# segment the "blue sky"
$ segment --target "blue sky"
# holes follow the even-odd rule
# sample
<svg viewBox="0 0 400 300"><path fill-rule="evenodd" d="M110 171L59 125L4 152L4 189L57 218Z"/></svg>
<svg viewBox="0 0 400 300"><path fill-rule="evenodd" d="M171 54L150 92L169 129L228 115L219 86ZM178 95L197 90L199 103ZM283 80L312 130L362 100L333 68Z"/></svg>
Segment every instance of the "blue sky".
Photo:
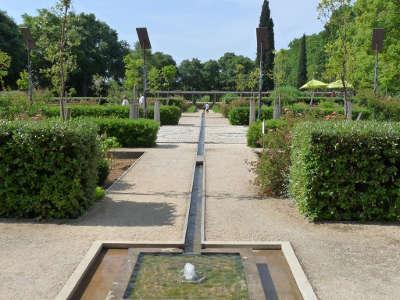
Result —
<svg viewBox="0 0 400 300"><path fill-rule="evenodd" d="M127 40L131 45L136 39L135 27L147 26L154 51L160 51L170 54L179 62L184 59L196 57L202 60L215 59L221 56L226 52L232 52L254 58L256 49L255 29L258 25L261 8L263 0L111 0L73 0L73 11L78 12L95 13L98 19L103 20L118 32L120 39ZM317 18L316 8L318 0L270 0L270 6L275 25L276 49L285 48L292 39L306 33L315 33L321 30L322 24ZM37 9L51 7L57 1L53 0L0 0L0 9L5 11L20 24L22 13L35 14Z"/></svg>

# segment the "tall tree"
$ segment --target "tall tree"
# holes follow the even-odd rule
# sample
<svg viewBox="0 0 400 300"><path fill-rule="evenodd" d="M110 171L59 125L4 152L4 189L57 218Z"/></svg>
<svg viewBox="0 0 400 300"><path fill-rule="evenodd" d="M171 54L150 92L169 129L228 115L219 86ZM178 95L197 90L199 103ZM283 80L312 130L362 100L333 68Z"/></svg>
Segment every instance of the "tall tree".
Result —
<svg viewBox="0 0 400 300"><path fill-rule="evenodd" d="M129 52L128 44L123 41L119 41L117 32L109 27L106 23L96 19L95 15L82 13L77 15L70 12L69 17L70 29L67 36L68 38L67 43L70 53L69 57L73 58L73 62L77 67L72 69L66 85L75 88L79 95L85 96L94 92L92 83L93 75L97 74L100 75L108 80L113 79L120 82L124 75L124 58ZM34 69L40 71L39 82L42 87L51 86L49 71L52 65L51 60L59 39L60 33L61 16L53 10L42 9L38 11L38 16L33 16L23 15L24 23L30 28L37 45L38 49L34 52L32 57Z"/></svg>
<svg viewBox="0 0 400 300"><path fill-rule="evenodd" d="M301 40L299 56L298 70L297 83L297 87L299 87L299 88L304 85L307 81L307 56L306 39L306 35L304 34Z"/></svg>
<svg viewBox="0 0 400 300"><path fill-rule="evenodd" d="M162 67L161 71L162 81L162 88L166 89L164 90L169 90L173 88L175 86L177 78L177 69L175 65L167 65L163 67Z"/></svg>
<svg viewBox="0 0 400 300"><path fill-rule="evenodd" d="M202 90L204 89L203 66L200 60L196 59L190 60L183 60L179 66L178 70L180 82L184 90Z"/></svg>
<svg viewBox="0 0 400 300"><path fill-rule="evenodd" d="M4 79L7 75L10 67L11 61L11 57L5 52L0 51L0 88L5 90Z"/></svg>
<svg viewBox="0 0 400 300"><path fill-rule="evenodd" d="M266 91L275 89L274 88L273 72L274 66L274 53L275 49L274 34L274 25L273 21L271 17L270 9L268 0L264 0L262 8L260 20L259 27L264 27L268 28L268 30L266 38L268 43L268 48L263 50L263 54L261 58L261 53L257 52L257 63L259 66L260 58L263 62L263 75L264 73L262 90Z"/></svg>
<svg viewBox="0 0 400 300"><path fill-rule="evenodd" d="M289 72L288 65L288 50L280 50L275 53L274 71L274 81L275 87L279 87L283 86L288 85L288 76Z"/></svg>
<svg viewBox="0 0 400 300"><path fill-rule="evenodd" d="M203 69L204 87L207 90L219 90L220 88L220 67L217 61L213 60L208 60L210 61L206 61L203 65Z"/></svg>
<svg viewBox="0 0 400 300"><path fill-rule="evenodd" d="M125 67L125 76L124 85L126 89L133 91L134 97L137 97L136 92L143 89L143 68L144 60L134 54L132 51L130 54L126 55L124 59Z"/></svg>
<svg viewBox="0 0 400 300"><path fill-rule="evenodd" d="M23 70L27 63L27 55L22 37L19 29L16 23L4 12L0 10L0 50L8 54L11 58L11 65L8 71L8 75L4 79L4 84L7 86L16 87L16 81L19 77L19 73Z"/></svg>
<svg viewBox="0 0 400 300"><path fill-rule="evenodd" d="M233 53L228 52L223 55L218 61L220 68L220 76L221 88L224 90L231 91L235 90L237 86L236 83L237 71L238 65L241 65L241 72L244 74L249 74L254 68L254 62L250 59L241 55L236 55Z"/></svg>
<svg viewBox="0 0 400 300"><path fill-rule="evenodd" d="M351 33L352 27L351 22L353 18L351 4L353 0L320 0L318 7L320 18L330 19L334 14L338 25L336 33L337 38L333 41L327 44L326 49L329 59L328 58L327 70L331 75L339 78L343 86L344 102L344 110L346 118L350 120L352 119L352 109L348 83L350 78L351 78L354 67L354 56L352 50L353 50L351 42Z"/></svg>
<svg viewBox="0 0 400 300"><path fill-rule="evenodd" d="M158 69L162 69L163 67L173 65L171 66L176 66L176 63L172 56L161 52L156 52L152 54L149 60L149 64L152 66L156 67Z"/></svg>
<svg viewBox="0 0 400 300"><path fill-rule="evenodd" d="M162 84L162 75L160 70L155 67L152 67L149 72L148 74L149 80L149 88L150 92L154 94L157 91L161 90Z"/></svg>

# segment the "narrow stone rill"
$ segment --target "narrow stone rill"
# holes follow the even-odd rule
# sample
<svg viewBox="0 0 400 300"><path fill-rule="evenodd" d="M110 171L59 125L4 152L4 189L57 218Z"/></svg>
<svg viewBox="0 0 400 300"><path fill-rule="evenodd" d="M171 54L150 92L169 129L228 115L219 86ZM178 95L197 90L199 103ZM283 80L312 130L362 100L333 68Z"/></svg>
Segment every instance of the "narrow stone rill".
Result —
<svg viewBox="0 0 400 300"><path fill-rule="evenodd" d="M198 145L197 152L196 164L195 166L193 183L191 195L190 206L187 228L186 232L185 241L184 252L188 254L193 253L199 254L201 251L201 239L202 205L204 194L203 196L204 168L204 151L205 129L205 117L204 112L201 117L201 121Z"/></svg>

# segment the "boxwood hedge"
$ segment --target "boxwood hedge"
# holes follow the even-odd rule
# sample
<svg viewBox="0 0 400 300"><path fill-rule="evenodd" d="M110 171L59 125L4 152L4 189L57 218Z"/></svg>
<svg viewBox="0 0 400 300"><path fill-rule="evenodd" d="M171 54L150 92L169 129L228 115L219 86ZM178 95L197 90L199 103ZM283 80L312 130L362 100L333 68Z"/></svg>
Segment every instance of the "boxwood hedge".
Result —
<svg viewBox="0 0 400 300"><path fill-rule="evenodd" d="M301 123L296 126L293 135L293 141L291 158L292 164L290 175L290 189L299 206L301 212L313 220L373 220L396 221L400 220L400 124L396 123L362 122L331 122Z"/></svg>
<svg viewBox="0 0 400 300"><path fill-rule="evenodd" d="M71 110L71 115L73 118L80 117L101 117L112 118L110 117L119 118L129 118L129 107L125 106L117 105L68 105ZM181 116L181 111L179 107L175 106L164 106L164 105L160 107L160 113L161 125L177 125ZM47 106L42 109L43 114L48 117L55 117L59 116L59 106ZM150 106L148 109L147 116L148 119L154 119L154 107ZM143 111L142 108L140 113L143 118Z"/></svg>
<svg viewBox="0 0 400 300"><path fill-rule="evenodd" d="M73 118L80 117L108 117L125 118L129 118L129 107L125 106L117 105L84 105L74 104L76 105L71 105L67 106L71 109L71 115ZM45 116L50 117L55 117L59 116L59 106L46 106L48 107L43 107L42 111Z"/></svg>
<svg viewBox="0 0 400 300"><path fill-rule="evenodd" d="M97 166L99 158L99 147L97 139L97 129L94 125L79 121L58 123L53 121L39 122L14 122L0 121L0 217L54 218L74 218L82 214L94 201L97 176Z"/></svg>
<svg viewBox="0 0 400 300"><path fill-rule="evenodd" d="M247 145L250 147L261 147L262 141L262 121L258 121L253 123L249 126L249 128L247 134ZM272 120L266 120L265 123L265 130L269 130L273 129L280 128L283 126L287 125L287 121L280 119L275 120L271 119Z"/></svg>
<svg viewBox="0 0 400 300"><path fill-rule="evenodd" d="M239 106L241 107L236 107L231 109L229 112L229 120L232 125L245 125L245 126L249 125L249 116L250 110L249 106ZM261 119L272 119L273 109L272 107L263 106L261 112ZM256 116L258 112L258 108L256 111Z"/></svg>
<svg viewBox="0 0 400 300"><path fill-rule="evenodd" d="M159 124L153 120L141 119L136 120L128 119L102 118L87 118L87 120L95 123L98 127L98 133L117 138L118 142L124 147L153 147L156 143L157 135L159 128Z"/></svg>
<svg viewBox="0 0 400 300"><path fill-rule="evenodd" d="M172 105L170 106L163 105L161 106L160 107L160 117L161 125L178 125L180 118L182 113L180 108L176 106ZM150 119L154 119L154 107L149 107L148 111L147 112L147 118ZM141 115L143 116L143 114L141 111Z"/></svg>

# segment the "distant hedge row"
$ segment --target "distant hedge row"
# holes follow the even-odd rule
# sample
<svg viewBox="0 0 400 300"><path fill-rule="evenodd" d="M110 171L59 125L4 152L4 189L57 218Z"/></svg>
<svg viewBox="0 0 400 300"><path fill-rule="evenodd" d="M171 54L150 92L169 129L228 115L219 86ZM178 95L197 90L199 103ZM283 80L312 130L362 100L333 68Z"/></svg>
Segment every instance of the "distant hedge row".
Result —
<svg viewBox="0 0 400 300"><path fill-rule="evenodd" d="M129 116L129 107L125 106L117 105L70 105L72 118L81 117L85 117L128 118ZM179 107L175 106L160 106L160 113L161 125L177 125L181 116L181 111ZM42 109L43 114L48 117L55 117L59 116L59 106L49 106ZM148 107L147 116L148 119L154 119L154 107ZM141 109L140 114L143 118L143 110Z"/></svg>
<svg viewBox="0 0 400 300"><path fill-rule="evenodd" d="M250 147L262 147L262 121L258 121L251 124L247 132L247 145ZM288 123L284 120L279 119L275 120L266 120L264 123L266 134L269 130L273 129L280 128L286 125Z"/></svg>
<svg viewBox="0 0 400 300"><path fill-rule="evenodd" d="M159 128L159 124L153 120L141 119L135 120L129 119L107 118L86 118L85 121L95 123L98 127L98 134L105 134L110 137L115 137L121 145L123 147L153 147L156 143L157 135Z"/></svg>
<svg viewBox="0 0 400 300"><path fill-rule="evenodd" d="M97 130L96 125L81 121L59 123L51 121L41 122L14 122L0 121L0 217L74 218L82 214L94 201L97 178L97 166L99 159L99 150L97 138Z"/></svg>
<svg viewBox="0 0 400 300"><path fill-rule="evenodd" d="M309 105L302 103L298 103L285 108L295 113L308 114L313 115L320 118L330 115L335 112L339 114L343 114L343 108L335 105L333 106L324 106L324 102L321 106L311 107ZM232 108L229 112L228 115L229 120L232 125L243 125L245 126L249 124L249 117L250 109L248 105L246 106L241 106ZM356 119L360 112L362 120L366 120L370 119L372 114L370 110L366 108L357 106L353 106L352 113L353 111L353 119ZM261 119L264 120L272 119L273 115L273 107L267 106L263 106L261 112ZM257 117L258 108L256 110L256 115Z"/></svg>
<svg viewBox="0 0 400 300"><path fill-rule="evenodd" d="M362 122L344 122L314 122L299 123L294 130L291 159L292 163L290 175L290 190L297 202L301 212L313 220L371 220L400 221L400 124L370 121Z"/></svg>
<svg viewBox="0 0 400 300"><path fill-rule="evenodd" d="M240 107L236 107L232 109L229 111L228 116L229 120L232 125L242 125L246 126L249 125L249 120L250 108L247 106L242 106ZM271 107L263 106L261 110L261 119L265 120L268 119L272 119L273 113L273 108ZM258 113L258 107L256 110L256 117Z"/></svg>

